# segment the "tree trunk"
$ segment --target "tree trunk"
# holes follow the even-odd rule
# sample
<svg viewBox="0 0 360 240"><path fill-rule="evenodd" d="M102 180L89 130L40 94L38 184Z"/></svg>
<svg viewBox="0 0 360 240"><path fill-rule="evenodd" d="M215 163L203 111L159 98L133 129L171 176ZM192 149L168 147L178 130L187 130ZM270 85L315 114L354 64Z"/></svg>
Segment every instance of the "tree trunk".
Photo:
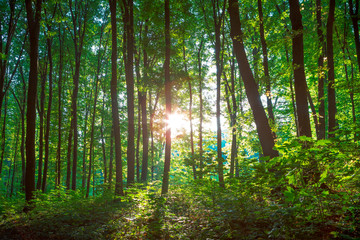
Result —
<svg viewBox="0 0 360 240"><path fill-rule="evenodd" d="M148 172L148 162L149 138L148 134L147 117L146 100L147 96L146 95L146 91L142 91L144 92L141 92L142 97L140 103L141 107L142 119L142 124L143 146L142 165L141 180L143 183L147 182ZM145 83L148 79L147 71L149 66L148 61L147 49L148 41L148 29L147 20L145 23L145 33L144 31L145 37L144 41L145 40L143 52L144 73L143 74L144 81Z"/></svg>
<svg viewBox="0 0 360 240"><path fill-rule="evenodd" d="M225 2L224 3L224 8L221 14L220 12L219 5L219 0L212 0L213 16L214 23L215 39L215 49L216 71L217 86L216 103L216 108L217 130L217 154L218 170L217 168L218 173L220 186L224 187L223 165L222 148L222 140L220 112L221 88L222 63L220 58L221 48L221 38L220 40L222 22L224 14Z"/></svg>
<svg viewBox="0 0 360 240"><path fill-rule="evenodd" d="M104 172L104 183L106 183L107 179L107 165L106 150L105 146L104 129L104 115L103 113L101 116L100 137L101 137L101 143L103 156ZM103 97L102 112L104 113L105 111L105 94L104 95L103 93ZM104 93L105 93L105 89L104 88ZM100 67L99 65L99 69L100 71ZM97 73L100 74L100 72Z"/></svg>
<svg viewBox="0 0 360 240"><path fill-rule="evenodd" d="M61 153L62 133L62 106L61 102L62 98L62 82L63 62L62 41L63 34L62 36L61 34L61 30L59 25L59 66L58 93L58 141L57 145L56 166L56 178L55 185L56 187L60 187L61 183Z"/></svg>
<svg viewBox="0 0 360 240"><path fill-rule="evenodd" d="M73 26L73 30L72 39L74 44L75 56L75 71L73 77L73 91L71 101L71 130L69 130L73 132L73 157L71 173L71 189L76 191L77 174L78 142L78 138L77 107L77 103L79 87L80 70L81 62L81 58L83 46L83 42L86 30L87 20L88 6L88 2L85 2L85 7L81 8L79 4L84 4L80 1L75 1L76 6L72 6L72 0L69 3L70 10ZM71 141L70 137L70 133L69 138L70 142ZM76 10L81 9L81 11Z"/></svg>
<svg viewBox="0 0 360 240"><path fill-rule="evenodd" d="M49 38L47 38L48 55L49 65L49 96L47 110L46 122L45 141L45 149L44 168L43 173L42 188L42 192L45 192L47 177L48 166L49 160L49 156L50 126L50 121L51 113L52 101L53 81L52 77L53 65L51 48L52 46L52 40ZM51 31L51 29L49 25L47 30Z"/></svg>
<svg viewBox="0 0 360 240"><path fill-rule="evenodd" d="M202 135L203 117L203 103L202 90L203 86L202 75L202 65L201 52L203 44L203 40L201 40L198 52L198 67L199 87L199 112L200 116L199 127L199 145L200 163L199 178L202 179L203 177L203 143L202 145L203 139Z"/></svg>
<svg viewBox="0 0 360 240"><path fill-rule="evenodd" d="M192 113L192 105L193 99L192 90L191 79L189 76L186 61L186 53L185 46L183 46L183 54L184 68L186 75L186 76L188 79L189 97L189 115L190 133L190 142L191 154L191 158L193 173L193 177L195 181L196 178L196 168L194 154L194 149L193 132Z"/></svg>
<svg viewBox="0 0 360 240"><path fill-rule="evenodd" d="M234 51L245 88L248 100L252 110L259 138L262 148L264 156L274 157L278 155L278 152L274 150L274 140L272 132L261 101L256 82L250 68L250 66L245 53L244 45L242 41L242 35L241 24L239 16L239 8L237 0L229 0L229 10L231 29L231 37L233 41L233 45Z"/></svg>
<svg viewBox="0 0 360 240"><path fill-rule="evenodd" d="M5 95L4 99L5 97L4 103L5 101L4 113L3 124L2 128L2 132L1 137L2 135L1 148L0 167L0 174L1 176L3 163L5 153L6 139L6 127L7 109L7 98ZM23 165L24 167L26 166L24 165ZM1 108L0 110L1 112Z"/></svg>
<svg viewBox="0 0 360 240"><path fill-rule="evenodd" d="M142 163L141 180L143 183L147 182L148 168L148 144L149 140L148 137L147 118L146 99L146 92L142 92L144 93L141 93L141 98L140 103L141 107L141 111L142 117L141 115L142 123L142 136L143 144Z"/></svg>
<svg viewBox="0 0 360 240"><path fill-rule="evenodd" d="M43 160L44 140L44 114L45 94L45 86L46 80L47 66L47 62L44 60L43 72L39 75L41 75L41 88L40 99L41 100L36 103L40 103L40 108L38 105L39 121L39 140L38 138L39 144L39 151L38 172L38 176L36 189L39 190L41 189L42 174Z"/></svg>
<svg viewBox="0 0 360 240"><path fill-rule="evenodd" d="M140 171L139 154L140 143L141 133L141 116L140 101L141 95L140 97L140 93L138 90L138 102L139 100L138 107L138 113L137 122L138 120L137 126L137 130L136 147L135 157L136 167L136 178L137 182L140 182Z"/></svg>
<svg viewBox="0 0 360 240"><path fill-rule="evenodd" d="M260 30L260 36L262 48L263 58L263 65L265 78L266 86L267 105L268 115L269 117L272 121L272 123L275 123L275 120L273 111L273 107L271 99L271 84L269 71L268 62L268 54L267 45L265 37L264 24L262 6L262 1L258 0L258 9L260 24L259 28Z"/></svg>
<svg viewBox="0 0 360 240"><path fill-rule="evenodd" d="M35 141L36 119L36 103L37 87L38 75L39 35L41 14L42 0L36 0L35 3L35 12L34 12L31 0L26 0L25 2L27 15L27 19L30 39L30 67L28 87L27 102L27 115L26 142L26 165L25 188L25 198L28 203L34 197L33 192L35 189ZM25 206L24 211L28 211L30 209Z"/></svg>
<svg viewBox="0 0 360 240"><path fill-rule="evenodd" d="M124 12L124 30L126 37L126 56L124 56L125 62L125 67L126 85L127 95L128 129L128 134L127 157L127 185L129 186L134 183L135 173L135 148L134 143L135 139L134 116L134 87L133 64L134 42L133 17L133 0L123 0Z"/></svg>
<svg viewBox="0 0 360 240"><path fill-rule="evenodd" d="M110 143L110 151L109 168L109 172L108 179L109 187L111 187L113 174L113 141L114 135L113 130L111 130Z"/></svg>
<svg viewBox="0 0 360 240"><path fill-rule="evenodd" d="M293 34L292 41L293 65L294 69L295 89L296 107L298 119L299 132L300 136L304 136L311 137L312 135L311 131L309 114L307 98L307 85L305 76L304 65L303 37L302 16L300 10L299 0L289 0L290 10L290 18L292 25Z"/></svg>
<svg viewBox="0 0 360 240"><path fill-rule="evenodd" d="M356 49L357 59L357 61L359 69L360 69L360 42L359 31L359 27L358 22L360 18L359 15L359 0L355 0L355 9L354 11L353 1L351 0L349 0L350 17L351 17L353 28L354 37Z"/></svg>
<svg viewBox="0 0 360 240"><path fill-rule="evenodd" d="M327 32L326 36L327 42L327 50L328 72L328 130L330 138L335 137L334 131L336 130L336 107L335 88L334 84L335 84L334 58L333 49L333 26L335 19L334 15L335 7L335 0L329 0L329 13L327 23Z"/></svg>
<svg viewBox="0 0 360 240"><path fill-rule="evenodd" d="M113 130L115 141L115 153L116 175L115 194L120 196L124 195L123 191L122 172L121 146L120 126L118 106L117 87L117 38L116 15L116 0L109 0L111 16L112 45L111 66L112 73L111 82L111 94L112 112L112 116Z"/></svg>
<svg viewBox="0 0 360 240"><path fill-rule="evenodd" d="M318 79L318 91L319 113L319 117L318 136L317 136L319 140L321 139L325 139L325 129L326 125L325 120L324 87L324 81L325 77L324 68L324 37L322 29L322 25L321 0L316 0L316 8L317 30L317 34L319 39L320 51L320 55L318 59L318 70L319 74Z"/></svg>
<svg viewBox="0 0 360 240"><path fill-rule="evenodd" d="M165 154L164 169L162 185L162 194L168 194L169 178L170 165L171 155L171 129L168 123L170 118L171 110L171 91L170 68L170 51L171 47L170 36L170 0L165 0L165 60L164 64L165 78L165 97L166 109L165 113L166 119L166 137Z"/></svg>

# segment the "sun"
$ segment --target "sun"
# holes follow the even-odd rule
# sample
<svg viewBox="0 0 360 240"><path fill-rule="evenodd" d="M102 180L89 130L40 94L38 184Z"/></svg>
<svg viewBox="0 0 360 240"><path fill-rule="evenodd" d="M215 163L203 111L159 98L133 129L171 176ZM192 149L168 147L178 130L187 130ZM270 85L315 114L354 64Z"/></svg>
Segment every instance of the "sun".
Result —
<svg viewBox="0 0 360 240"><path fill-rule="evenodd" d="M173 139L174 138L184 133L184 132L188 132L190 128L190 124L188 119L183 114L179 113L173 113L169 115L168 125L171 129L171 134Z"/></svg>

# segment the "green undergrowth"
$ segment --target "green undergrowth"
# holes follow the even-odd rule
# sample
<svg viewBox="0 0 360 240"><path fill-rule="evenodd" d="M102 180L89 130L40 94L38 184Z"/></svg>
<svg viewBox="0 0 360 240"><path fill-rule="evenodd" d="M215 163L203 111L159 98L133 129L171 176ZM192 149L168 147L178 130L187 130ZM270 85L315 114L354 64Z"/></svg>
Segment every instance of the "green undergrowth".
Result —
<svg viewBox="0 0 360 240"><path fill-rule="evenodd" d="M187 182L173 182L167 195L160 195L161 182L153 182L146 185L135 185L131 188L127 188L125 196L115 198L105 185L96 197L85 198L82 191L54 190L47 194L37 193L37 197L32 206L32 210L26 214L21 211L24 207L22 194L15 198L0 197L0 239L156 239L302 239L360 239L359 147L357 143L324 140L316 141L305 138L284 141L276 146L281 156L270 160L241 159L239 177L226 179L225 188L220 187L218 181L208 178Z"/></svg>

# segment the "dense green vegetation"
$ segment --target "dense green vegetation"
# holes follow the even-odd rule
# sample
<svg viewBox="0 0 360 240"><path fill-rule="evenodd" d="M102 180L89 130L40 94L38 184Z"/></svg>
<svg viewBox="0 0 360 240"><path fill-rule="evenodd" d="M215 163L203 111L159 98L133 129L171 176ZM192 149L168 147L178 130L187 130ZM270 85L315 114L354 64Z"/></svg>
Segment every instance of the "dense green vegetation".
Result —
<svg viewBox="0 0 360 240"><path fill-rule="evenodd" d="M360 78L359 0L287 0L241 0L160 0L70 0L66 1L50 0L1 0L0 8L0 239L360 239L360 110Z"/></svg>

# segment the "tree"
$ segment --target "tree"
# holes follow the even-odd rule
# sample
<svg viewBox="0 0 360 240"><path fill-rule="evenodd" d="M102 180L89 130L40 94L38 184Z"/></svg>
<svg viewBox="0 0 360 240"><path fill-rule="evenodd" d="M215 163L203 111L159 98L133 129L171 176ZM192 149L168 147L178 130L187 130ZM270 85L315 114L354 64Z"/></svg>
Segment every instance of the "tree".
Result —
<svg viewBox="0 0 360 240"><path fill-rule="evenodd" d="M265 38L264 21L263 13L262 0L258 0L258 10L260 23L259 26L261 43L263 56L263 65L265 78L266 86L267 106L268 115L270 119L271 119L274 124L275 120L275 119L273 111L273 107L271 99L271 84L269 71L268 62L268 52L266 40Z"/></svg>
<svg viewBox="0 0 360 240"><path fill-rule="evenodd" d="M33 192L35 189L35 141L36 119L36 97L37 93L38 71L39 40L40 24L41 16L42 0L35 0L35 9L33 9L32 2L34 2L30 0L25 1L27 16L27 22L29 30L30 50L30 68L28 84L27 105L27 111L26 118L27 116L26 133L26 166L25 189L25 198L28 203L34 198ZM23 210L27 211L28 207Z"/></svg>
<svg viewBox="0 0 360 240"><path fill-rule="evenodd" d="M274 150L274 140L270 126L263 107L255 80L245 53L244 44L242 39L243 35L241 28L241 24L239 14L239 8L237 0L229 0L229 7L228 9L230 17L231 33L230 33L233 43L233 47L234 51L238 64L239 69L243 80L247 97L251 108L253 113L256 126L260 142L263 152L264 156L274 157L278 155L277 151Z"/></svg>
<svg viewBox="0 0 360 240"><path fill-rule="evenodd" d="M336 127L336 109L335 86L334 87L335 80L334 62L333 43L333 27L335 19L334 17L335 5L335 0L329 0L329 12L327 24L327 33L326 37L327 43L327 49L328 71L328 125L329 137L333 137L335 136L334 132Z"/></svg>
<svg viewBox="0 0 360 240"><path fill-rule="evenodd" d="M224 187L223 167L222 144L221 128L220 111L221 83L221 79L223 68L223 64L220 59L221 49L221 38L220 40L221 33L221 29L225 13L226 0L224 1L222 10L220 9L219 0L212 0L213 16L214 23L215 39L215 50L216 72L216 84L217 88L216 97L216 108L217 130L217 151L218 171L219 181L221 186Z"/></svg>
<svg viewBox="0 0 360 240"><path fill-rule="evenodd" d="M317 29L317 33L319 40L320 50L320 54L318 58L318 91L319 113L319 128L318 139L325 139L325 123L325 114L324 93L324 69L323 71L324 65L324 37L322 29L321 2L321 0L316 0L316 9Z"/></svg>
<svg viewBox="0 0 360 240"><path fill-rule="evenodd" d="M170 37L170 0L165 0L165 60L164 64L165 78L165 98L166 108L165 112L166 120L166 137L165 154L164 169L162 187L162 194L167 194L168 192L169 180L169 176L171 156L171 129L169 126L169 122L171 111L171 91L170 68L170 50L171 46Z"/></svg>
<svg viewBox="0 0 360 240"><path fill-rule="evenodd" d="M290 18L292 26L292 45L294 77L295 81L295 89L296 107L298 119L299 132L300 136L312 137L311 130L307 99L307 85L305 76L304 65L303 27L302 24L302 14L301 16L299 1L297 0L289 0L290 10Z"/></svg>
<svg viewBox="0 0 360 240"><path fill-rule="evenodd" d="M112 45L111 66L112 75L111 80L111 94L112 114L113 132L115 140L115 153L116 175L115 194L122 196L123 194L122 171L121 146L121 140L120 129L119 116L117 92L117 44L116 11L116 0L109 0L111 16Z"/></svg>
<svg viewBox="0 0 360 240"><path fill-rule="evenodd" d="M127 158L127 184L130 185L134 182L135 176L135 147L134 143L135 139L134 114L134 86L133 65L134 43L134 38L133 15L133 0L123 0L124 14L123 18L124 24L124 32L127 40L124 39L126 50L126 54L124 50L125 69L127 94L128 130L128 135Z"/></svg>

